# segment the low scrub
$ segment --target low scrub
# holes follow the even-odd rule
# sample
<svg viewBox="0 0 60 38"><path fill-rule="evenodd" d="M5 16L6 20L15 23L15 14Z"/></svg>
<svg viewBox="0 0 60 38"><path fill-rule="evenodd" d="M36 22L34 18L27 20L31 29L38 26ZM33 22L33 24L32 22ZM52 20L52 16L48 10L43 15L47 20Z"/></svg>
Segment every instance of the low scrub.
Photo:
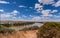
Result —
<svg viewBox="0 0 60 38"><path fill-rule="evenodd" d="M43 26L39 28L39 33L38 38L60 38L59 35L60 37L60 35L57 34L60 34L60 23L52 22L46 22L46 24L45 22Z"/></svg>
<svg viewBox="0 0 60 38"><path fill-rule="evenodd" d="M0 25L0 33L7 34L5 33L10 33L10 34L16 31L12 29L10 29L2 25Z"/></svg>
<svg viewBox="0 0 60 38"><path fill-rule="evenodd" d="M0 24L1 25L6 27L17 26L22 26L31 25L35 23L33 22L27 22L25 23L19 23L7 24Z"/></svg>

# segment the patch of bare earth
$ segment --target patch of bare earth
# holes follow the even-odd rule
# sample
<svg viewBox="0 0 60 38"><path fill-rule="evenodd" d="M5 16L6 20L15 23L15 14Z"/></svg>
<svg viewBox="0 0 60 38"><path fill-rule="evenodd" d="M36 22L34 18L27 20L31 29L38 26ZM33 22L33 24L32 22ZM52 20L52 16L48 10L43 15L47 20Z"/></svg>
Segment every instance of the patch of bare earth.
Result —
<svg viewBox="0 0 60 38"><path fill-rule="evenodd" d="M37 36L38 30L30 30L26 31L20 31L12 34L8 34L6 35L0 34L0 38L37 38Z"/></svg>

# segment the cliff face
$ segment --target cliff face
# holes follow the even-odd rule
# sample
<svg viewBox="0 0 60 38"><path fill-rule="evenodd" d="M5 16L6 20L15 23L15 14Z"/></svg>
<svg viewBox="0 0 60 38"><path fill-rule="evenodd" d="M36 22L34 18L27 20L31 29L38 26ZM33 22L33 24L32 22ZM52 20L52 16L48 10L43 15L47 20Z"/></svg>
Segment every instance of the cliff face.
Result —
<svg viewBox="0 0 60 38"><path fill-rule="evenodd" d="M0 34L0 38L37 38L37 36L38 30L30 30L26 31L20 31L12 34L8 34L6 35Z"/></svg>

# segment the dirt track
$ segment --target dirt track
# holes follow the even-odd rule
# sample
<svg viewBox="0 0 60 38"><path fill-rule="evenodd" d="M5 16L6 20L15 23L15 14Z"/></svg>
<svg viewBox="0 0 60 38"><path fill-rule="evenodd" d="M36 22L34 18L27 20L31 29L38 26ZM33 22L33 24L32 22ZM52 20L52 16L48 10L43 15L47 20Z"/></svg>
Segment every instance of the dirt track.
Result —
<svg viewBox="0 0 60 38"><path fill-rule="evenodd" d="M6 35L0 34L0 38L37 38L37 36L38 30L31 30L27 31L20 31L12 34L8 34Z"/></svg>

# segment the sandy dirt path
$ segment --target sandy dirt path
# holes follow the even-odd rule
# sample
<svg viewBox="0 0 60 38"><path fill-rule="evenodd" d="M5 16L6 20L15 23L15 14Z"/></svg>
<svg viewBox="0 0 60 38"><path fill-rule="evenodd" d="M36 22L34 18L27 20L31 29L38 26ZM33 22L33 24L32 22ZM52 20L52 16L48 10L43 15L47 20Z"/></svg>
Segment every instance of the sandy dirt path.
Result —
<svg viewBox="0 0 60 38"><path fill-rule="evenodd" d="M28 31L21 31L11 34L6 35L0 34L0 38L37 38L37 36L38 30L30 30Z"/></svg>

